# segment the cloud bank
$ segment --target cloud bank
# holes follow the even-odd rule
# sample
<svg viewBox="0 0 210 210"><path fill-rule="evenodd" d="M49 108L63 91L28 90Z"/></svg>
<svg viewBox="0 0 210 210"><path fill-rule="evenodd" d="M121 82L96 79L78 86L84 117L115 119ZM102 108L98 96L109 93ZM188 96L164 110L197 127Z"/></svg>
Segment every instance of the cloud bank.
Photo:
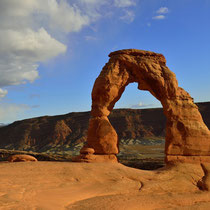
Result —
<svg viewBox="0 0 210 210"><path fill-rule="evenodd" d="M32 82L39 77L38 68L40 62L46 61L66 52L67 46L58 38L66 35L72 32L79 32L84 27L89 25L94 21L98 20L102 16L103 10L102 6L121 8L127 8L135 5L135 0L71 0L73 1L61 0L2 0L0 2L0 62L0 98L4 97L7 93L6 86L24 84L28 82ZM132 22L134 18L133 11L125 10L121 19L127 22Z"/></svg>
<svg viewBox="0 0 210 210"><path fill-rule="evenodd" d="M57 56L66 52L68 47L65 43L68 33L76 33L80 31L85 27L90 26L90 24L102 18L106 18L106 12L115 9L120 10L121 14L118 18L120 20L128 23L132 22L134 18L134 12L129 8L135 6L135 0L0 0L0 74L0 121L14 121L20 114L29 109L34 108L29 106L10 103L4 103L3 98L8 94L7 87L10 86L31 83L39 77L38 67L41 62L44 62L54 58ZM95 40L93 37L87 36L85 40ZM115 15L114 11L111 15Z"/></svg>

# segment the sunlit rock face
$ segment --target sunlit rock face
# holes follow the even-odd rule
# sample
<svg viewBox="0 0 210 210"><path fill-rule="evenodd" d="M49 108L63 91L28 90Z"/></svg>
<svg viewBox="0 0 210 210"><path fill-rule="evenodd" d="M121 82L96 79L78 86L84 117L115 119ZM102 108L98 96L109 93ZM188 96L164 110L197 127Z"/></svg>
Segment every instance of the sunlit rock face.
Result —
<svg viewBox="0 0 210 210"><path fill-rule="evenodd" d="M175 74L166 66L166 58L161 54L147 51L132 49L113 52L109 55L110 58L108 63L103 68L100 74L96 80L92 92L92 104L91 117L89 123L87 142L86 148L93 148L95 152L92 159L96 160L98 155L103 162L102 156L107 156L104 160L108 162L110 155L113 162L113 155L118 154L118 137L116 132L109 121L107 117L112 110L115 104L120 98L126 87L129 83L138 82L138 90L147 90L157 99L162 103L164 113L167 119L166 128L166 142L165 147L166 161L180 160L177 157L184 156L210 156L210 131L204 123L197 106L194 104L193 99L185 90L178 86ZM80 159L88 161L91 155L81 154L78 160ZM209 158L205 157L205 161Z"/></svg>
<svg viewBox="0 0 210 210"><path fill-rule="evenodd" d="M36 161L38 160L34 157L30 155L26 155L16 154L18 155L13 155L8 158L8 161L11 162L25 162L32 161Z"/></svg>

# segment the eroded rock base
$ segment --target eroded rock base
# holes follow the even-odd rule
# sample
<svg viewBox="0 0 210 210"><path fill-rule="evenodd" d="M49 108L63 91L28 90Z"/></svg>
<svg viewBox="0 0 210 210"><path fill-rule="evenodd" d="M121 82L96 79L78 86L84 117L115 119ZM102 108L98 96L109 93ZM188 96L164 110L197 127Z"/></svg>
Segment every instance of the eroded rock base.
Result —
<svg viewBox="0 0 210 210"><path fill-rule="evenodd" d="M168 163L174 162L189 163L202 163L207 162L205 163L210 163L210 156L181 156L171 155L167 155L165 158L165 162Z"/></svg>
<svg viewBox="0 0 210 210"><path fill-rule="evenodd" d="M73 159L71 160L74 162L86 162L90 163L99 162L105 162L118 163L118 159L117 159L116 155L103 155L87 154L80 154L80 155L76 157Z"/></svg>

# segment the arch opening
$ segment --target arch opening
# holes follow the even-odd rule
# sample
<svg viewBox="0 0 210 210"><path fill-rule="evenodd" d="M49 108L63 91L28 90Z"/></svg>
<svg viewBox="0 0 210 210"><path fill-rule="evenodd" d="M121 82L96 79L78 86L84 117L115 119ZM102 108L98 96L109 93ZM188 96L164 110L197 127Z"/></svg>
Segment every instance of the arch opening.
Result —
<svg viewBox="0 0 210 210"><path fill-rule="evenodd" d="M119 162L127 166L147 170L152 170L165 166L164 161L165 155L164 151L165 143L165 133L166 119L163 113L162 106L157 99L156 99L147 91L141 91L137 89L138 83L130 83L125 89L120 99L116 103L113 110L108 117L111 124L116 131L118 135L118 145L119 153L116 155Z"/></svg>
<svg viewBox="0 0 210 210"><path fill-rule="evenodd" d="M133 109L138 109L157 108L162 108L162 105L159 100L157 100L154 96L153 97L149 91L140 91L138 88L138 83L134 82L135 83L130 83L130 84L126 86L125 90L122 95L121 97L116 103L114 107L114 109L126 109L124 108Z"/></svg>
<svg viewBox="0 0 210 210"><path fill-rule="evenodd" d="M177 160L183 160L188 159L193 156L193 159L205 158L210 160L210 133L199 112L190 95L185 90L178 86L175 74L166 66L166 61L163 55L147 51L131 49L118 51L111 53L109 61L103 68L100 74L96 80L92 92L92 102L91 117L89 121L87 143L80 151L81 155L77 159L78 161L93 162L103 162L110 161L117 162L116 154L118 154L118 137L116 132L109 121L108 117L115 104L120 98L126 87L129 83L138 82L138 90L147 90L162 104L164 113L167 119L166 126L165 146L166 162Z"/></svg>

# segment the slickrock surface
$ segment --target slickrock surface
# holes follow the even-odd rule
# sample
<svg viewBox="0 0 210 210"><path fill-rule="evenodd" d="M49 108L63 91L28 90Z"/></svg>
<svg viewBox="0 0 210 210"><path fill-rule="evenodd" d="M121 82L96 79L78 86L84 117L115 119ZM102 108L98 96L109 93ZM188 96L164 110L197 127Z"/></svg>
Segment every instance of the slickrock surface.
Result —
<svg viewBox="0 0 210 210"><path fill-rule="evenodd" d="M132 49L122 50L111 53L109 61L103 68L100 74L96 80L92 92L92 104L91 117L89 122L89 126L86 146L94 149L96 155L113 155L118 153L118 139L117 134L109 121L107 117L112 110L115 104L120 98L126 87L129 83L138 82L138 90L147 90L157 99L162 103L164 113L167 119L166 128L166 138L165 151L166 155L179 156L210 156L210 132L208 128L204 123L201 115L193 101L193 98L185 90L178 86L175 74L166 66L166 60L163 55L152 52Z"/></svg>
<svg viewBox="0 0 210 210"><path fill-rule="evenodd" d="M66 209L81 210L96 210L100 209L107 210L126 210L171 209L188 209L192 210L196 209L210 209L210 178L209 174L210 170L210 164L193 164L185 163L173 165L169 165L165 168L153 171L145 171L127 167L117 163L90 163L52 162L43 162L16 162L14 163L0 162L0 210L7 210L16 209L24 210L39 209L48 210L57 209L62 210Z"/></svg>

